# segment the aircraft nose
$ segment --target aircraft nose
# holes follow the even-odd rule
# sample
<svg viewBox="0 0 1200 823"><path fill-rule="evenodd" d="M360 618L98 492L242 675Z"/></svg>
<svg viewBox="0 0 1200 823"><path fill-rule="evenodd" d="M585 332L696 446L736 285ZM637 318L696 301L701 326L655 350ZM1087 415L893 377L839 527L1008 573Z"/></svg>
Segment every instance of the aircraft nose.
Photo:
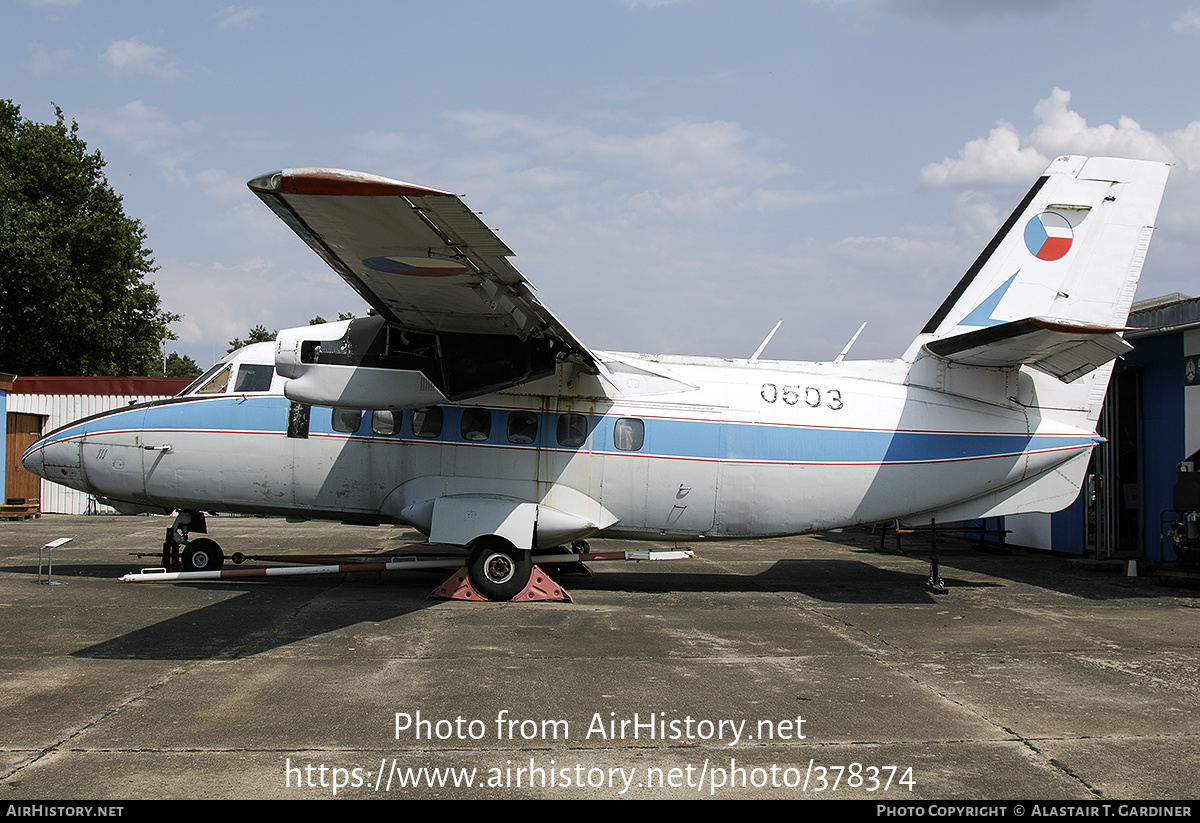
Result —
<svg viewBox="0 0 1200 823"><path fill-rule="evenodd" d="M22 457L22 465L25 469L38 476L49 480L66 483L81 476L80 442L77 438L65 439L56 439L46 438L36 443L26 451Z"/></svg>
<svg viewBox="0 0 1200 823"><path fill-rule="evenodd" d="M39 441L25 451L21 459L21 464L25 470L40 477L45 477L42 451L40 447L41 441Z"/></svg>

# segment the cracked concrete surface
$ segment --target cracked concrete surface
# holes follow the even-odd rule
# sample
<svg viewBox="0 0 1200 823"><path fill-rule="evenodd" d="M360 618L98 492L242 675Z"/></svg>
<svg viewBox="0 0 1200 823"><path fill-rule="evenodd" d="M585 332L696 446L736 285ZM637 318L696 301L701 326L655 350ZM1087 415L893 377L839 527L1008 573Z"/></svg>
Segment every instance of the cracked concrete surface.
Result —
<svg viewBox="0 0 1200 823"><path fill-rule="evenodd" d="M575 604L450 603L424 599L442 577L414 572L167 584L118 584L117 576L153 562L129 556L160 544L168 518L50 517L0 524L0 616L3 620L0 796L9 800L188 798L312 798L339 797L706 797L928 799L1196 799L1194 764L1200 760L1200 616L1197 591L1075 566L1063 558L1033 553L979 554L964 543L942 544L942 572L951 592L934 597L921 588L929 569L916 539L910 557L874 553L878 540L864 533L696 545L697 561L595 564L595 577L560 576ZM229 553L383 552L403 548L417 537L407 530L212 517L209 534ZM35 585L38 546L63 535L76 539L55 554L56 587ZM396 713L415 721L417 711L424 724L397 733ZM744 723L741 738L730 746L728 723ZM592 541L599 550L619 549L617 541Z"/></svg>

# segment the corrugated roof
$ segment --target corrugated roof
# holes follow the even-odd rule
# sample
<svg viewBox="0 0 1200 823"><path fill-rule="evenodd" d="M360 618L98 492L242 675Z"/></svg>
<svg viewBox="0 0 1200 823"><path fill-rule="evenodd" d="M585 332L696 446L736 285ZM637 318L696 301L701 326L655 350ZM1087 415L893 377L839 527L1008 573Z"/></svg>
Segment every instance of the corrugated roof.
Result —
<svg viewBox="0 0 1200 823"><path fill-rule="evenodd" d="M1193 298L1177 293L1163 297L1140 301L1134 304L1127 323L1128 327L1140 329L1162 329L1200 323L1200 298Z"/></svg>
<svg viewBox="0 0 1200 823"><path fill-rule="evenodd" d="M171 396L176 395L192 381L188 378L144 377L80 377L58 376L37 377L19 376L13 381L12 394L79 395Z"/></svg>

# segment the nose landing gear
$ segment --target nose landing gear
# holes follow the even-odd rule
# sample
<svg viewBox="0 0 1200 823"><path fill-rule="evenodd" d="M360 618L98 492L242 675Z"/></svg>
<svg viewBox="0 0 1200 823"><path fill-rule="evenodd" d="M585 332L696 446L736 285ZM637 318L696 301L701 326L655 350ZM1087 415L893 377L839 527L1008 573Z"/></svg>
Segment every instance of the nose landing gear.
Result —
<svg viewBox="0 0 1200 823"><path fill-rule="evenodd" d="M167 529L166 538L163 544L162 559L163 567L172 572L211 571L220 570L224 564L224 556L218 544L209 538L189 539L191 531L206 533L206 524L203 512L180 510L171 527Z"/></svg>

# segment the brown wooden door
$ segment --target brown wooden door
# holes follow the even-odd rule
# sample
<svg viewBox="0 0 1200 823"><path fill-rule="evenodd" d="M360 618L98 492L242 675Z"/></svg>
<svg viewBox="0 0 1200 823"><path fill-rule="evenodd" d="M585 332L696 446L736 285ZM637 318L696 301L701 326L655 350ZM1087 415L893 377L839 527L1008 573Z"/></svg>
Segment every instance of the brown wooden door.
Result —
<svg viewBox="0 0 1200 823"><path fill-rule="evenodd" d="M40 494L40 478L26 471L21 464L21 457L25 450L41 437L42 419L40 415L12 412L8 412L6 416L7 433L5 447L5 503L22 503L38 499Z"/></svg>

